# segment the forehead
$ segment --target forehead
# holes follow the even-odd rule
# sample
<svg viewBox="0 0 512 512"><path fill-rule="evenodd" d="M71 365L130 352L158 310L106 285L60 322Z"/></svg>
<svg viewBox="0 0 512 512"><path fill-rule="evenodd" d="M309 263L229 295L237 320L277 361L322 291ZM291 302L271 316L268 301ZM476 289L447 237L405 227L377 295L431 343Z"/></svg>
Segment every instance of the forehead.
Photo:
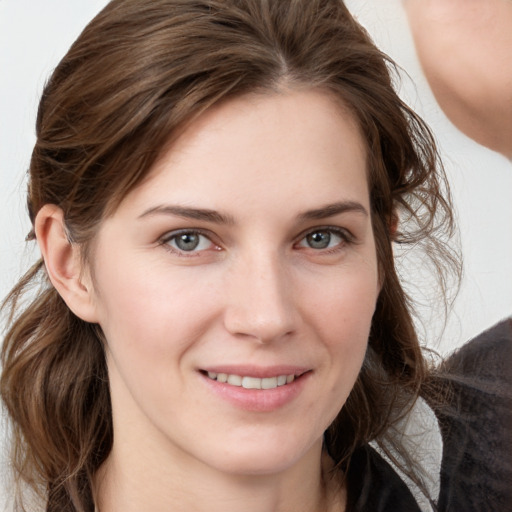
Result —
<svg viewBox="0 0 512 512"><path fill-rule="evenodd" d="M209 110L187 126L162 154L142 184L129 194L126 200L132 205L138 203L176 201L187 203L200 201L202 206L214 209L224 209L230 205L243 206L245 210L278 204L282 207L283 201L291 201L302 209L314 208L319 201L325 203L355 199L368 203L368 194L365 145L356 121L348 109L326 92L318 90L285 91L287 92L248 95L230 100Z"/></svg>

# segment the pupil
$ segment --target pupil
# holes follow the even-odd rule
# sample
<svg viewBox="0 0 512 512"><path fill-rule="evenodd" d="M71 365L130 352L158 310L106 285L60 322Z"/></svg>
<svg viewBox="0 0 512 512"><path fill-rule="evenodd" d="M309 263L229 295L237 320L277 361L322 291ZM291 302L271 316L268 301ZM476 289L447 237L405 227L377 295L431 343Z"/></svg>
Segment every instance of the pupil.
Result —
<svg viewBox="0 0 512 512"><path fill-rule="evenodd" d="M184 251L191 251L195 249L199 244L199 235L191 233L184 233L186 234L179 235L176 240L176 244L178 248Z"/></svg>
<svg viewBox="0 0 512 512"><path fill-rule="evenodd" d="M327 232L316 232L308 235L307 240L310 247L318 249L323 249L328 247L330 242L331 235Z"/></svg>

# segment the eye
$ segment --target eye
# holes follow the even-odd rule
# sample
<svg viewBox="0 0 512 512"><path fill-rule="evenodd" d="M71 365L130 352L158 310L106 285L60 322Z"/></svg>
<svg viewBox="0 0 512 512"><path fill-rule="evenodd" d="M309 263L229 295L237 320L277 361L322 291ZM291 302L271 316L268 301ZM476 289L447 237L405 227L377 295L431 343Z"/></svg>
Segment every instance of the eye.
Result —
<svg viewBox="0 0 512 512"><path fill-rule="evenodd" d="M341 230L330 228L322 228L310 232L299 241L298 246L318 250L331 249L339 246L348 241L348 235Z"/></svg>
<svg viewBox="0 0 512 512"><path fill-rule="evenodd" d="M209 249L216 248L215 244L205 235L200 232L192 230L184 231L171 233L167 235L162 239L161 243L169 247L172 251L180 253L195 253Z"/></svg>

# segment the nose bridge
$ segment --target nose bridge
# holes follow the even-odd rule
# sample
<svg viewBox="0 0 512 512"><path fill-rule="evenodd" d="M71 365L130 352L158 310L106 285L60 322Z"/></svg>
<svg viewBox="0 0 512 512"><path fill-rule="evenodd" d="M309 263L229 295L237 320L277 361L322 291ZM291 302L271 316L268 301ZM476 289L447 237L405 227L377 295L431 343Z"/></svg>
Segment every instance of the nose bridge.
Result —
<svg viewBox="0 0 512 512"><path fill-rule="evenodd" d="M259 250L238 261L231 277L231 282L228 286L229 291L228 304L225 314L225 321L227 329L233 334L250 336L262 342L270 342L293 332L297 315L292 294L291 279L289 272L276 251L268 250Z"/></svg>

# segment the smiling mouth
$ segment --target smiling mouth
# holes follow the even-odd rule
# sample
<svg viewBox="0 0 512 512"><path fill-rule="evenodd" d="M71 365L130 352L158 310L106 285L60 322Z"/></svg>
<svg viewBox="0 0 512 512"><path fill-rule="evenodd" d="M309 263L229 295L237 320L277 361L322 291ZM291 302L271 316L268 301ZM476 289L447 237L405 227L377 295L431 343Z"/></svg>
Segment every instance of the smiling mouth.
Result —
<svg viewBox="0 0 512 512"><path fill-rule="evenodd" d="M293 382L295 379L300 377L300 375L291 374L272 377L259 378L250 376L243 376L234 374L218 373L209 371L204 373L209 379L236 387L241 387L247 389L257 389L266 390L284 386Z"/></svg>

